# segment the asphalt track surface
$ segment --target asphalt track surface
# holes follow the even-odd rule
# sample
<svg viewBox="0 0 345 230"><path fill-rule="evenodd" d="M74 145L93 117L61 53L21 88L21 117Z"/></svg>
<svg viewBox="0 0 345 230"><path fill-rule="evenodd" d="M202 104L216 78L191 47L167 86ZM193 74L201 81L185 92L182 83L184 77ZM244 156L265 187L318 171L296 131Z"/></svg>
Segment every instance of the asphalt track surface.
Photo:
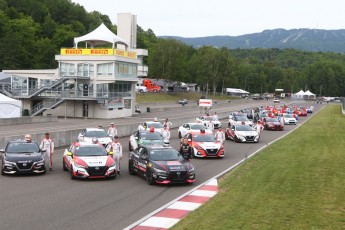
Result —
<svg viewBox="0 0 345 230"><path fill-rule="evenodd" d="M54 163L54 171L43 175L15 176L0 176L0 229L46 229L122 229L126 227L185 193L194 187L204 182L235 164L261 147L285 134L297 126L285 126L285 131L263 131L260 142L256 144L248 143L237 143L227 140L225 144L226 156L222 159L193 159L197 180L193 185L147 185L145 179L138 176L132 176L128 174L128 136L120 139L124 149L124 157L121 161L121 169L123 173L114 180L71 180L68 172L62 171L62 156L64 148L56 149L53 159ZM161 117L186 116L198 112L185 108L153 114L142 114L137 117L127 118L128 119L146 119L153 116ZM217 112L225 109L232 111L247 107L252 102L246 102L217 109ZM180 145L177 133L177 129L172 129L171 145L176 148ZM25 125L23 130L16 130L15 135L32 131L29 125ZM314 104L314 114L325 105ZM298 126L311 116L309 114L307 118L300 117ZM44 124L36 125L35 130L45 129ZM83 121L90 125L95 124L100 121ZM126 122L126 119L118 119L116 123ZM227 121L223 120L221 125L226 126ZM55 127L63 128L61 124Z"/></svg>

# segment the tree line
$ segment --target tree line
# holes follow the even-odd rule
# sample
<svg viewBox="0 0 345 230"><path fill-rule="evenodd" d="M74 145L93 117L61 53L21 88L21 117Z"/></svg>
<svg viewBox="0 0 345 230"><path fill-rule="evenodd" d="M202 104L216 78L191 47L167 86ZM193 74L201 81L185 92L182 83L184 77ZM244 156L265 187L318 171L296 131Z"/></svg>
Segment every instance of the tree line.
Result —
<svg viewBox="0 0 345 230"><path fill-rule="evenodd" d="M290 93L294 93L300 90L309 90L320 96L345 96L345 55L335 53L309 52L291 49L230 49L223 47L204 46L195 48L173 39L166 39L158 38L150 28L146 32L138 25L137 36L137 47L149 50L149 56L144 60L149 68L149 77L183 82L198 83L204 91L207 84L212 93L223 92L225 88L240 88L253 93L273 92L277 88L281 88ZM96 11L86 12L83 6L74 3L69 0L0 0L0 70L7 69L41 69L56 68L55 55L59 53L60 48L72 46L74 37L83 35L97 28L102 22L116 34L117 27L111 21L108 16Z"/></svg>

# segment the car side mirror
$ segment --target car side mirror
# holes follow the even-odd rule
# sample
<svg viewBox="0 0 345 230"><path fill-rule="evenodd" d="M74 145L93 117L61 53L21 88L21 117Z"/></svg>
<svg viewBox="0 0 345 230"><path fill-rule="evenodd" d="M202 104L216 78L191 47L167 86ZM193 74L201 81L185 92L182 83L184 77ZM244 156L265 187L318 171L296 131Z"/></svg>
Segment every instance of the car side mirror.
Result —
<svg viewBox="0 0 345 230"><path fill-rule="evenodd" d="M67 152L67 156L68 156L72 157L73 155L73 153L71 152Z"/></svg>

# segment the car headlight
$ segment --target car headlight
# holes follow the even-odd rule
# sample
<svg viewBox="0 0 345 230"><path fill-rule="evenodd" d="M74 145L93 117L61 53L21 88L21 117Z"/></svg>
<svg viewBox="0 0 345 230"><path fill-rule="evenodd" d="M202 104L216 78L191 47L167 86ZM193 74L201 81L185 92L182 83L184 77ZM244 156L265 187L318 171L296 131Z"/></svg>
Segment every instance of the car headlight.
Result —
<svg viewBox="0 0 345 230"><path fill-rule="evenodd" d="M8 164L12 165L16 164L14 162L8 161L4 159L4 164Z"/></svg>
<svg viewBox="0 0 345 230"><path fill-rule="evenodd" d="M87 166L79 165L81 164L74 163L75 166L79 168L87 168Z"/></svg>
<svg viewBox="0 0 345 230"><path fill-rule="evenodd" d="M190 170L189 168L189 173L192 174L194 174L194 168L193 166Z"/></svg>
<svg viewBox="0 0 345 230"><path fill-rule="evenodd" d="M164 174L166 174L166 171L159 169L158 169L154 167L151 168L157 173Z"/></svg>

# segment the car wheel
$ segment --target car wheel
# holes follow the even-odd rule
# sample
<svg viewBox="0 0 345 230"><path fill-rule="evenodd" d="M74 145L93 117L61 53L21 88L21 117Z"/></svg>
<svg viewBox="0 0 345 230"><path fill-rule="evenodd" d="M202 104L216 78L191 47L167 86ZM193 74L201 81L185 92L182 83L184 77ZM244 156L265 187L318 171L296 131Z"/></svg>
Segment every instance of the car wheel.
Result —
<svg viewBox="0 0 345 230"><path fill-rule="evenodd" d="M6 175L4 171L4 169L1 170L1 175Z"/></svg>
<svg viewBox="0 0 345 230"><path fill-rule="evenodd" d="M237 144L239 141L239 140L235 134L234 139L234 140Z"/></svg>
<svg viewBox="0 0 345 230"><path fill-rule="evenodd" d="M129 141L129 151L133 151L133 149Z"/></svg>
<svg viewBox="0 0 345 230"><path fill-rule="evenodd" d="M151 171L149 169L146 174L146 178L147 184L152 185L154 184L154 179Z"/></svg>
<svg viewBox="0 0 345 230"><path fill-rule="evenodd" d="M178 135L181 140L182 137L181 132L179 132Z"/></svg>
<svg viewBox="0 0 345 230"><path fill-rule="evenodd" d="M129 161L128 170L130 175L135 175L136 174L133 168L133 164L130 162Z"/></svg>
<svg viewBox="0 0 345 230"><path fill-rule="evenodd" d="M229 136L226 134L225 133L225 138L226 140L230 140Z"/></svg>
<svg viewBox="0 0 345 230"><path fill-rule="evenodd" d="M62 165L63 163L63 171L68 171L68 169L65 164L63 160Z"/></svg>
<svg viewBox="0 0 345 230"><path fill-rule="evenodd" d="M143 90L141 89L140 88L139 93L143 93Z"/></svg>

